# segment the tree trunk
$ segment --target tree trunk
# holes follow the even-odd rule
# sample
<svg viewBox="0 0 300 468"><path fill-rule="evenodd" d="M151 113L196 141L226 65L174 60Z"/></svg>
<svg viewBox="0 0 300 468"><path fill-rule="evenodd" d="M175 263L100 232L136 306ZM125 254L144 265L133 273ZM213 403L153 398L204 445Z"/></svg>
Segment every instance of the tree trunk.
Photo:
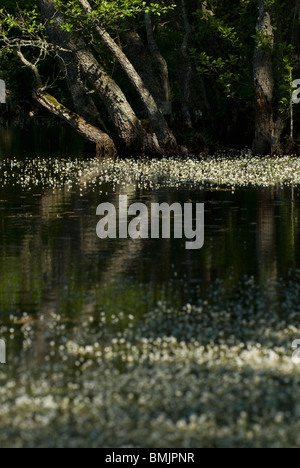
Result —
<svg viewBox="0 0 300 468"><path fill-rule="evenodd" d="M124 70L137 92L145 106L152 126L155 132L160 146L168 152L175 152L178 150L177 143L174 136L170 130L166 121L159 109L154 99L144 84L141 78L134 68L133 66L124 53L104 28L100 26L99 22L95 17L91 16L91 21L99 37L108 48ZM93 11L88 1L86 0L78 0L83 9L87 15L91 15Z"/></svg>
<svg viewBox="0 0 300 468"><path fill-rule="evenodd" d="M101 98L107 109L117 131L119 137L125 146L126 150L136 153L142 152L161 153L161 150L155 138L147 134L140 121L135 114L122 91L116 83L99 63L82 40L77 41L76 54L82 70L86 77L97 92Z"/></svg>
<svg viewBox="0 0 300 468"><path fill-rule="evenodd" d="M22 63L33 72L36 80L37 88L33 95L34 99L42 106L48 110L48 111L57 116L72 126L80 134L88 140L96 144L98 152L102 154L108 154L112 156L116 154L116 148L112 139L104 132L88 123L80 116L72 112L60 103L52 96L44 91L42 80L36 65L27 60L19 48L17 55Z"/></svg>
<svg viewBox="0 0 300 468"><path fill-rule="evenodd" d="M162 55L160 51L154 38L151 18L151 14L149 12L145 12L145 22L148 42L151 53L154 59L157 63L159 68L163 90L164 90L164 112L167 116L172 114L172 103L171 88L169 79L169 75L168 66L166 61Z"/></svg>
<svg viewBox="0 0 300 468"><path fill-rule="evenodd" d="M124 33L124 40L126 44L126 53L129 59L138 73L154 98L159 107L160 110L163 114L165 110L164 102L165 104L165 97L164 92L154 72L150 58L147 53L146 49L140 36L136 31L132 30Z"/></svg>
<svg viewBox="0 0 300 468"><path fill-rule="evenodd" d="M88 123L80 116L72 112L60 103L52 96L46 93L42 93L37 91L34 95L35 100L42 106L50 112L63 120L73 127L76 131L88 140L96 144L98 150L102 154L114 156L116 153L116 148L112 139L104 132Z"/></svg>
<svg viewBox="0 0 300 468"><path fill-rule="evenodd" d="M270 14L264 0L259 0L259 17L257 27L258 40L257 41L254 56L254 81L256 97L255 139L253 145L253 151L257 154L270 154L274 132L273 108L272 105L274 84L272 55L274 43L274 33Z"/></svg>
<svg viewBox="0 0 300 468"><path fill-rule="evenodd" d="M179 81L179 85L181 89L181 93L182 111L185 124L187 128L192 129L193 127L191 115L190 110L190 95L192 71L192 66L191 59L188 52L188 48L189 38L192 31L192 28L188 20L185 2L186 1L182 0L181 4L182 8L182 15L184 27L184 37L181 48L182 63L182 67L180 67L181 73L181 78Z"/></svg>
<svg viewBox="0 0 300 468"><path fill-rule="evenodd" d="M56 11L53 0L39 0L42 8L42 13L48 21L54 19L54 26L49 25L50 39L61 47L71 51L60 56L61 61L66 70L66 76L73 98L77 113L81 116L87 115L88 122L93 115L94 104L83 83L80 76L80 70L84 75L103 102L110 116L115 127L122 146L129 152L138 153L146 152L153 153L161 153L161 150L156 140L144 130L141 123L135 114L122 91L116 83L99 63L82 39L71 38L69 34L66 33L60 28L64 21L64 17L61 13Z"/></svg>
<svg viewBox="0 0 300 468"><path fill-rule="evenodd" d="M98 110L88 90L82 80L80 74L80 68L74 52L70 51L71 52L58 51L61 68L65 75L70 93L72 98L74 107L77 113L81 115L86 121L93 125L100 125L103 129L105 127ZM57 46L68 49L68 35L60 28L64 21L63 15L55 9L55 5L53 0L38 0L43 18L46 22L46 29L52 43Z"/></svg>

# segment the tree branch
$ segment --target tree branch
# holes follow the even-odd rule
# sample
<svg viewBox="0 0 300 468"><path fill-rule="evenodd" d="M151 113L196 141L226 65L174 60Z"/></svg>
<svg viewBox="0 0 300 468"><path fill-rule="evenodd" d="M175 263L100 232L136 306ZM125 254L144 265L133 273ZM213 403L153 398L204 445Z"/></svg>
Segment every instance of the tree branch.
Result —
<svg viewBox="0 0 300 468"><path fill-rule="evenodd" d="M52 96L49 94L41 92L35 92L33 96L38 103L50 112L63 120L73 127L75 130L85 138L97 145L98 149L102 149L103 153L114 155L116 154L116 148L114 142L108 135L97 128L89 124L77 114L72 112L60 103Z"/></svg>
<svg viewBox="0 0 300 468"><path fill-rule="evenodd" d="M178 151L177 143L174 136L170 130L164 117L160 111L156 102L132 64L122 50L116 43L105 29L99 24L99 20L94 17L92 8L87 0L77 0L85 12L91 19L91 21L96 31L100 38L120 64L143 102L148 113L149 119L156 134L160 145L170 151Z"/></svg>
<svg viewBox="0 0 300 468"><path fill-rule="evenodd" d="M32 71L35 77L37 85L38 90L42 90L43 89L43 85L41 77L37 68L36 65L30 62L26 59L21 51L21 50L20 46L17 51L16 50L17 55L23 64Z"/></svg>
<svg viewBox="0 0 300 468"><path fill-rule="evenodd" d="M77 114L72 112L60 103L51 95L45 92L46 87L43 86L42 80L36 65L27 60L19 48L16 52L18 57L25 66L33 72L37 83L37 89L33 94L34 99L43 107L69 124L80 134L85 138L97 145L97 149L103 153L114 155L116 154L116 148L112 139L105 133L96 127L89 124L81 117Z"/></svg>

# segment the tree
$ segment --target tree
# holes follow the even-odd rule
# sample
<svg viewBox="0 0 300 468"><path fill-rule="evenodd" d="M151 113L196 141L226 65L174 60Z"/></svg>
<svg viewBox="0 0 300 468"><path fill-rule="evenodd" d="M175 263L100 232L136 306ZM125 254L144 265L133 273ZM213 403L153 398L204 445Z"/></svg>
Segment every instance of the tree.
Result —
<svg viewBox="0 0 300 468"><path fill-rule="evenodd" d="M89 140L95 142L102 147L106 145L110 152L115 147L114 139L101 129L104 125L93 99L84 82L83 77L89 82L91 87L102 101L114 125L118 139L118 143L132 153L173 153L178 151L177 143L158 105L140 76L123 51L100 23L97 12L93 10L88 2L79 0L80 11L78 11L78 3L73 1L63 13L61 6L57 7L53 0L38 0L41 9L42 21L38 24L38 15L35 11L34 28L30 22L28 14L20 13L18 19L2 11L3 24L1 28L1 35L7 51L14 50L24 65L33 72L36 80L36 89L33 97L48 110L66 120ZM94 50L87 44L82 36L89 27L94 28L100 39L120 64L137 92L147 111L152 130L147 132L131 106L122 90L100 62ZM59 59L77 113L73 114L48 93L38 69L39 59L50 52ZM69 16L70 21L74 12L85 20L83 29L75 31L75 26L66 20L65 14ZM26 56L33 49L38 50L39 56L30 61ZM21 37L11 36L17 28ZM27 48L25 54L23 48Z"/></svg>
<svg viewBox="0 0 300 468"><path fill-rule="evenodd" d="M23 0L21 10L10 0L3 0L5 9L0 10L0 78L5 79L14 93L28 101L29 91L40 105L66 121L103 151L112 152L122 150L134 154L170 154L229 146L252 146L255 153L265 154L295 151L300 120L300 107L293 106L291 82L300 77L300 51L299 2L272 0L179 0L174 6L171 0L144 1L136 0L118 0L110 2L99 0ZM27 71L19 71L15 60L21 60ZM22 78L26 86L26 97L19 83Z"/></svg>
<svg viewBox="0 0 300 468"><path fill-rule="evenodd" d="M152 95L146 87L143 81L129 60L126 55L100 23L95 13L87 0L78 0L83 10L87 15L94 27L101 40L105 44L121 66L136 90L147 111L149 119L155 132L159 143L163 149L170 150L177 150L177 143L168 126L168 125Z"/></svg>
<svg viewBox="0 0 300 468"><path fill-rule="evenodd" d="M273 64L274 32L269 11L264 0L259 0L259 17L257 27L257 39L254 56L254 81L256 96L255 138L253 145L254 152L260 154L265 154L269 152L271 148L274 131L273 108L273 91L274 87Z"/></svg>

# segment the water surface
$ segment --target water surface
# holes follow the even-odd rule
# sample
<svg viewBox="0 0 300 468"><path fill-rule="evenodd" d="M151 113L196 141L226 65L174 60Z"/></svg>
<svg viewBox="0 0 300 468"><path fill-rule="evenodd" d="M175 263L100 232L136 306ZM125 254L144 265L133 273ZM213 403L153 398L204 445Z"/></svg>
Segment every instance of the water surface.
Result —
<svg viewBox="0 0 300 468"><path fill-rule="evenodd" d="M274 330L283 330L290 325L294 327L286 335L286 342L280 337L281 352L287 358L291 356L290 340L297 339L298 315L296 308L299 293L297 289L300 266L299 248L300 192L298 187L219 189L175 189L145 190L132 183L126 190L112 182L91 188L77 185L53 189L31 185L26 191L11 182L0 187L0 304L1 336L8 344L7 366L1 368L1 379L6 389L19 379L23 384L21 395L12 391L9 397L2 395L2 402L8 409L2 419L0 435L3 445L60 445L55 438L55 407L41 410L39 403L31 407L34 397L48 394L33 388L38 367L43 372L44 384L53 386L61 378L57 392L47 389L54 401L70 393L70 378L75 386L72 390L73 399L87 394L80 387L82 374L95 358L94 353L68 349L72 340L80 346L113 346L114 340L125 339L132 344L135 336L139 339L179 337L187 346L192 338L205 346L209 342L196 323L188 328L177 329L178 321L177 313L166 321L170 310L181 311L193 307L196 322L204 304L221 319L224 308L233 311L238 322L243 315L245 330L254 319L270 316L274 323ZM118 203L119 194L128 195L130 203L143 202L149 205L154 202L205 203L205 246L199 251L185 251L184 240L99 240L96 235L96 207L103 202ZM20 161L26 158L73 157L84 158L84 143L63 129L34 128L29 130L5 129L0 132L0 158L13 157ZM72 435L72 409L66 404L65 426L60 434L62 445L89 445L118 444L144 446L148 435L138 437L134 427L139 426L134 415L137 395L133 398L131 390L125 390L124 398L131 403L122 417L114 415L111 401L103 410L107 424L103 426L104 440L90 438L92 420L86 422L89 435L85 437L84 418L82 430ZM193 414L196 419L208 415L189 399L182 409L167 410L168 416L177 426L180 419L186 422ZM16 399L29 397L26 411L22 405L18 417L25 411L28 430L32 426L36 432L22 432L17 423L6 436ZM240 401L231 403L236 415L246 411L253 433L248 442L243 438L236 445L259 445L260 437L255 435L246 396ZM92 407L95 394L104 398L108 390L101 387L101 375L94 370L92 375L88 374L84 381L90 385ZM263 347L267 324L262 322L259 336L249 337L246 332L236 332L237 343L252 344L258 339ZM121 372L118 383L131 372L127 368L119 350L107 375ZM181 390L176 377L161 394L178 402ZM191 434L186 442L179 428L173 444L166 435L165 442L172 446L183 447L195 442ZM274 404L284 420L294 408L294 401L282 403L279 398ZM144 401L144 413L139 405L139 421L147 414L146 421L156 421L162 409L151 417L150 402ZM226 444L216 429L210 439L199 443L205 446ZM228 427L228 445L234 445L233 430L225 417L218 428ZM291 309L294 314L285 324L280 323L282 311ZM216 316L208 326L227 336L227 330L219 330ZM218 413L216 395L209 408ZM147 366L138 364L142 381ZM290 369L290 380L286 385L289 390L295 376ZM125 434L116 435L121 420ZM296 443L286 433L286 445ZM231 328L225 342L228 346L233 332ZM286 303L286 289L291 296L290 305ZM211 343L219 343L212 330ZM102 354L97 356L103 366L106 361ZM44 436L38 437L38 428L43 428ZM274 375L274 380L284 372L280 369ZM260 384L262 390L268 382L263 380ZM267 422L264 414L259 423ZM274 347L280 343L274 337ZM150 385L150 395L156 392ZM267 443L272 446L272 435ZM179 365L176 374L184 368ZM232 377L232 368L226 374ZM158 438L151 443L156 447ZM133 331L129 340L128 330ZM69 356L77 356L74 362ZM61 374L68 376L65 382ZM64 358L66 348L69 354Z"/></svg>

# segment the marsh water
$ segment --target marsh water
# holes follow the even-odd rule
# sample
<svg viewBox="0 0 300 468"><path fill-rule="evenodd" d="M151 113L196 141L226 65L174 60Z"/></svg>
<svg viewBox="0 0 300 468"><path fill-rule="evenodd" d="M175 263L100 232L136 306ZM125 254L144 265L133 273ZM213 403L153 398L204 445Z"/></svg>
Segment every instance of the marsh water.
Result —
<svg viewBox="0 0 300 468"><path fill-rule="evenodd" d="M163 304L178 310L189 304L197 306L199 302L208 299L214 284L221 282L225 296L238 293L241 282L250 277L263 291L266 284L277 284L278 280L288 281L300 267L299 245L300 241L300 190L296 187L253 188L227 189L178 190L165 188L155 191L143 190L134 185L125 192L131 202L200 202L205 203L205 245L200 251L184 250L184 240L101 240L97 238L95 228L97 223L96 208L100 203L108 201L117 204L119 194L113 184L108 183L94 189L78 186L44 189L33 184L28 191L12 183L0 187L0 318L2 325L2 337L8 343L7 350L6 378L12 379L22 360L22 372L29 372L53 347L51 332L44 332L38 324L39 331L29 347L36 358L32 362L28 359L24 368L23 354L27 352L23 332L11 330L12 317L16 317L15 326L36 322L42 317L46 321L58 316L63 318L65 334L70 338L76 335L75 331L95 320L90 333L97 333L98 315L103 314L109 318L110 333L121 336L129 320L142 322L144 316ZM0 129L0 158L14 157L21 161L27 158L64 157L86 158L84 143L77 136L63 128L34 128L28 129ZM276 295L269 295L268 306L271 310ZM62 356L53 353L52 368ZM125 320L113 321L120 313ZM60 368L68 373L67 362Z"/></svg>
<svg viewBox="0 0 300 468"><path fill-rule="evenodd" d="M290 269L300 267L299 247L300 237L300 191L296 188L238 189L233 192L229 189L209 190L177 190L165 188L158 191L144 191L134 187L126 191L129 203L144 202L149 206L152 202L205 203L205 246L199 251L185 250L184 240L101 240L97 238L95 228L99 218L95 215L98 204L108 201L118 207L118 197L113 184L106 184L91 191L76 187L42 191L39 187L31 186L25 190L19 187L7 185L1 188L0 197L1 230L0 234L1 316L25 312L34 316L50 300L55 309L69 314L82 313L82 303L92 309L97 296L98 306L107 307L113 312L120 304L125 309L134 309L139 314L151 307L158 301L165 301L180 307L189 302L196 302L199 296L204 297L209 286L216 279L224 280L229 288L246 276L254 276L262 286L269 279L284 277ZM27 157L63 156L85 157L83 141L65 129L53 128L34 128L2 130L0 156L15 156L19 161Z"/></svg>

